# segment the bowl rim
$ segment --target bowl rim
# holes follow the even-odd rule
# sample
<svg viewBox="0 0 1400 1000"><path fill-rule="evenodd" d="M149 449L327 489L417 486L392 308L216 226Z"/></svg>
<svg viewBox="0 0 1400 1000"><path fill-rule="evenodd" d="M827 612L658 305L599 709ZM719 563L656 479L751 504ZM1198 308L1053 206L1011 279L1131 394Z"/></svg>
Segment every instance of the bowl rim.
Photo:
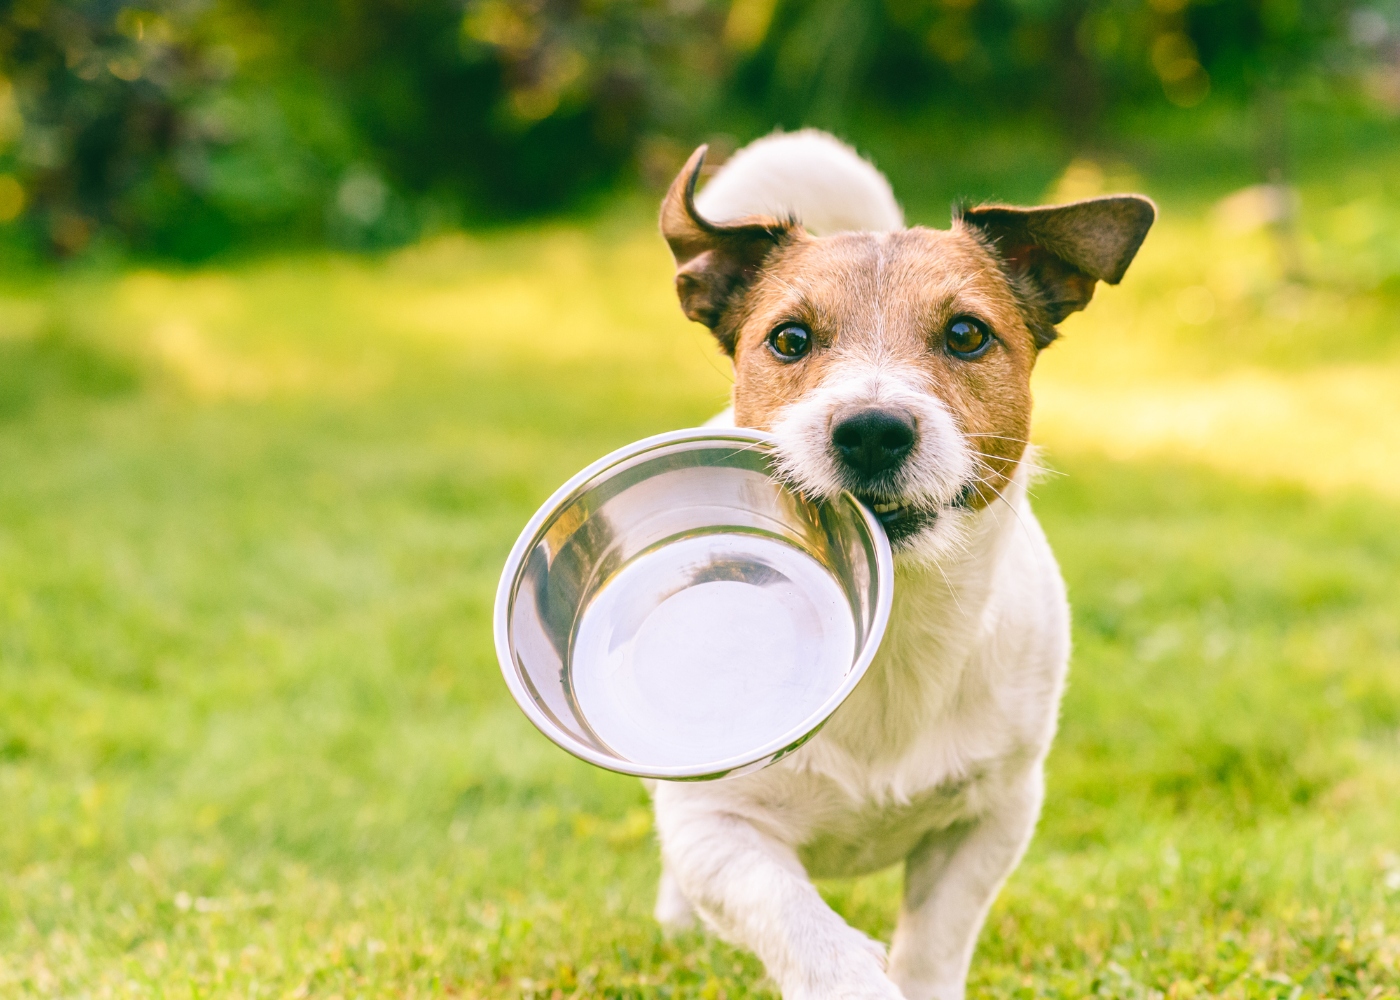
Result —
<svg viewBox="0 0 1400 1000"><path fill-rule="evenodd" d="M585 467L552 493L527 522L509 553L498 584L494 606L494 641L500 670L514 700L533 725L554 744L579 759L616 773L663 780L705 780L744 773L775 762L814 736L863 678L880 646L891 612L894 584L893 554L886 534L876 515L847 490L840 495L859 512L876 554L874 573L876 588L874 612L866 638L841 685L800 723L755 749L720 760L690 765L663 766L641 764L598 752L559 727L539 708L519 674L510 640L510 611L528 553L534 549L545 526L574 495L612 468L654 450L674 444L733 441L760 445L771 451L777 440L769 433L750 428L697 427L656 434L616 449Z"/></svg>

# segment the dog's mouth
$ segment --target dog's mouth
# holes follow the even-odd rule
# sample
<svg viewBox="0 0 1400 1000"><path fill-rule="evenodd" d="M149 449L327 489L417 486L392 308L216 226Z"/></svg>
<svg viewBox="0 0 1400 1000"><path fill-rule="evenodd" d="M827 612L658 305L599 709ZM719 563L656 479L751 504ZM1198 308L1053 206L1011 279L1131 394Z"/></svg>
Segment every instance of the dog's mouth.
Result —
<svg viewBox="0 0 1400 1000"><path fill-rule="evenodd" d="M951 503L940 505L931 505L904 499L891 499L855 491L855 495L860 502L869 508L883 527L892 545L896 547L901 543L933 525L944 510L967 506L971 498L971 488L964 488Z"/></svg>
<svg viewBox="0 0 1400 1000"><path fill-rule="evenodd" d="M882 525L893 549L899 552L907 541L933 526L941 516L960 509L971 510L976 496L975 484L968 480L950 501L940 501L925 497L912 498L895 495L876 486L868 486L863 489L850 483L845 487ZM778 479L799 495L809 496L800 481L780 470L775 473Z"/></svg>
<svg viewBox="0 0 1400 1000"><path fill-rule="evenodd" d="M892 545L896 545L932 525L938 518L938 509L914 504L900 500L886 500L856 493L857 498L872 511L883 527Z"/></svg>

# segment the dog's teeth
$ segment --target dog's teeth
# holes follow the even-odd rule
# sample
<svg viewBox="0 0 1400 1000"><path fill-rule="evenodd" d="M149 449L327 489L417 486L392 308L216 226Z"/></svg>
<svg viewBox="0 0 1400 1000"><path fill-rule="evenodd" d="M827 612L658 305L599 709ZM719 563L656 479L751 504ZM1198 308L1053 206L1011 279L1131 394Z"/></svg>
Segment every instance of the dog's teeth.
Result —
<svg viewBox="0 0 1400 1000"><path fill-rule="evenodd" d="M899 508L901 504L897 502L889 502L891 503L875 504L873 508L876 513L881 514L890 512Z"/></svg>

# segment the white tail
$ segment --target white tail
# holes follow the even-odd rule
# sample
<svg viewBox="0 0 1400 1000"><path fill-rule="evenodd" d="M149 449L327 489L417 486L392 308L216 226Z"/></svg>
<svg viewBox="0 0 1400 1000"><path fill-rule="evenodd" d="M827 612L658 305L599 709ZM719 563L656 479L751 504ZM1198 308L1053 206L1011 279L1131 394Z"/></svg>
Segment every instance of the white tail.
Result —
<svg viewBox="0 0 1400 1000"><path fill-rule="evenodd" d="M845 231L888 231L904 228L903 214L887 179L874 166L830 134L813 129L790 133L775 133L750 143L726 162L695 199L699 215L713 222L724 222L755 214L796 218L808 230L819 235Z"/></svg>

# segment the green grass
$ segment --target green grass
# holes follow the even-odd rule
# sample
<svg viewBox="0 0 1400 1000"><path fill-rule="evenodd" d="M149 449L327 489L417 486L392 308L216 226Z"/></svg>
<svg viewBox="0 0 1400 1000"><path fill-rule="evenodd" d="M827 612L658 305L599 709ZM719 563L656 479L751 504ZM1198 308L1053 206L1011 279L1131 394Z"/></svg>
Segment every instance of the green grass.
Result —
<svg viewBox="0 0 1400 1000"><path fill-rule="evenodd" d="M646 433L699 421L721 405L723 369L670 301L665 252L640 215L625 208L590 223L435 242L376 262L309 255L198 272L55 276L8 289L0 308L0 996L770 996L753 959L699 934L664 942L649 918L658 862L640 784L575 763L532 731L499 683L488 623L496 573L520 525L559 481L602 452ZM973 969L972 993L1005 997L1400 997L1400 501L1387 486L1320 492L1282 473L1238 475L1168 455L1115 462L1088 441L1051 440L1053 475L1036 487L1038 508L1063 563L1075 608L1076 651L1044 820L1030 855L996 904ZM834 904L863 929L888 936L898 903L898 872L823 887ZM1142 347L1143 357L1213 374L1223 365L1201 330ZM1303 334L1297 349L1247 350L1245 360L1284 374L1321 365ZM1395 342L1371 327L1346 363L1391 365ZM1144 261L1142 312L1173 291L1171 270ZM1231 316L1250 346L1274 320L1245 300ZM1092 314L1070 322L1064 351L1095 342ZM1387 293L1311 288L1318 302ZM1105 297L1103 316L1121 316L1128 300ZM1190 245L1189 219L1163 245Z"/></svg>

